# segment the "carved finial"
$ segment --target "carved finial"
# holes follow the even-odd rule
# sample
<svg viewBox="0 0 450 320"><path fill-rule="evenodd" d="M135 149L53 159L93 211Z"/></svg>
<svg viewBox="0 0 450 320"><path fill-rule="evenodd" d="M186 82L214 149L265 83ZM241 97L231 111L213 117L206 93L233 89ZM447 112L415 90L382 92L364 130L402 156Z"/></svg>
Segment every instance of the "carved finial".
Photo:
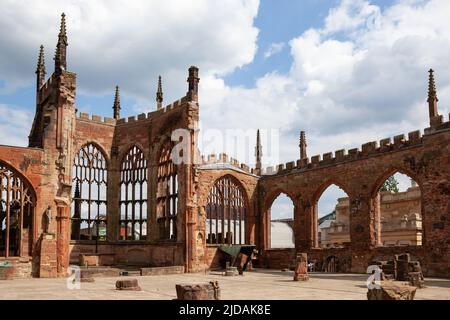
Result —
<svg viewBox="0 0 450 320"><path fill-rule="evenodd" d="M432 127L435 122L435 118L439 116L438 111L438 101L435 82L434 75L434 70L430 68L429 73L429 79L428 96L429 112L430 124Z"/></svg>
<svg viewBox="0 0 450 320"><path fill-rule="evenodd" d="M46 74L45 65L44 46L42 45L41 44L38 59L37 67L36 71L37 79L37 90L39 90L45 82L45 78Z"/></svg>
<svg viewBox="0 0 450 320"><path fill-rule="evenodd" d="M162 108L163 99L163 95L162 86L161 76L159 76L158 81L157 91L156 95L157 107L158 110Z"/></svg>
<svg viewBox="0 0 450 320"><path fill-rule="evenodd" d="M192 101L198 101L198 86L200 79L198 76L199 74L199 70L196 66L191 66L189 69L189 76L187 80L188 82L188 90L187 97Z"/></svg>
<svg viewBox="0 0 450 320"><path fill-rule="evenodd" d="M438 102L436 89L434 75L434 71L435 70L431 69L429 71L429 79L428 98L428 102L433 101L436 99Z"/></svg>
<svg viewBox="0 0 450 320"><path fill-rule="evenodd" d="M258 128L257 133L257 138L255 150L256 163L255 170L255 174L257 175L261 175L262 163L261 158L262 160L262 148L260 136L260 131Z"/></svg>
<svg viewBox="0 0 450 320"><path fill-rule="evenodd" d="M307 158L307 150L306 152L307 146L305 132L306 131L301 131L300 134L300 141L299 145L300 149L300 159L303 160Z"/></svg>
<svg viewBox="0 0 450 320"><path fill-rule="evenodd" d="M66 45L69 43L67 43L66 26L65 15L64 11L61 15L60 33L59 34L59 41Z"/></svg>
<svg viewBox="0 0 450 320"><path fill-rule="evenodd" d="M66 30L65 14L63 13L62 13L61 17L60 32L59 30L58 40L56 48L55 56L54 61L55 59L55 73L59 73L63 70L67 70L66 51L68 44Z"/></svg>
<svg viewBox="0 0 450 320"><path fill-rule="evenodd" d="M121 108L120 103L120 97L119 86L116 86L115 93L115 95L113 107L113 113L114 119L120 119L120 112Z"/></svg>

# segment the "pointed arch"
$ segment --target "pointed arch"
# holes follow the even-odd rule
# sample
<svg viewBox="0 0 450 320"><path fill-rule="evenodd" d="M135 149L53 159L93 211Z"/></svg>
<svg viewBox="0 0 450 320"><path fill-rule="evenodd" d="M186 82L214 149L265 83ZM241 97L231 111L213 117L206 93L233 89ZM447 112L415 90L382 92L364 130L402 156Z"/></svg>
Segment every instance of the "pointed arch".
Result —
<svg viewBox="0 0 450 320"><path fill-rule="evenodd" d="M76 157L82 150L86 150L86 148L91 146L97 150L95 151L101 153L101 155L105 162L105 166L108 167L110 166L110 161L109 154L104 146L100 143L96 141L90 140L92 141L87 141L80 146L75 156Z"/></svg>
<svg viewBox="0 0 450 320"><path fill-rule="evenodd" d="M33 234L34 209L36 205L36 199L35 192L30 182L17 170L12 166L0 160L0 257L21 256L26 256L31 255L31 249Z"/></svg>
<svg viewBox="0 0 450 320"><path fill-rule="evenodd" d="M329 179L328 179L319 186L314 193L312 199L312 203L317 203L322 196L325 191L331 186L334 185L341 189L348 195L350 195L343 183L337 179L333 178Z"/></svg>
<svg viewBox="0 0 450 320"><path fill-rule="evenodd" d="M137 142L132 142L127 144L126 144L123 149L123 151L121 151L118 158L121 164L122 164L125 159L130 153L130 151L134 148L138 148L143 154L146 159L147 159L146 149L141 143Z"/></svg>
<svg viewBox="0 0 450 320"><path fill-rule="evenodd" d="M342 183L336 179L328 179L319 186L313 196L313 207L312 214L314 215L313 220L313 242L315 247L322 248L338 248L350 243L350 222L349 195Z"/></svg>
<svg viewBox="0 0 450 320"><path fill-rule="evenodd" d="M418 176L412 171L406 168L393 166L384 171L375 181L372 188L371 193L372 197L374 197L378 194L379 190L383 185L386 180L397 173L399 173L407 176L414 180L418 185L421 191L422 191L422 183Z"/></svg>
<svg viewBox="0 0 450 320"><path fill-rule="evenodd" d="M291 200L295 205L295 197L291 192L278 188L268 193L268 196L266 196L265 205L266 208L269 210L275 200L282 194L284 194L291 199Z"/></svg>
<svg viewBox="0 0 450 320"><path fill-rule="evenodd" d="M175 241L177 238L177 229L178 199L178 188L179 184L178 177L178 167L173 163L171 155L173 147L173 143L169 140L161 145L157 160L157 189L156 200L157 204L156 211L159 234L160 240L171 240Z"/></svg>
<svg viewBox="0 0 450 320"><path fill-rule="evenodd" d="M102 148L96 142L89 142L81 147L74 157L73 170L73 181L72 185L74 191L72 199L72 217L71 240L106 240L107 214L107 195L108 165L106 154Z"/></svg>
<svg viewBox="0 0 450 320"><path fill-rule="evenodd" d="M147 209L148 167L148 161L142 149L137 145L132 145L124 155L122 159L120 173L120 182L119 187L120 193L119 208L120 206L119 231L119 240L147 240L147 218L148 214Z"/></svg>
<svg viewBox="0 0 450 320"><path fill-rule="evenodd" d="M245 189L239 181L233 175L224 175L216 180L209 190L207 199L206 210L206 222L207 244L246 244L246 231L248 208L248 198Z"/></svg>
<svg viewBox="0 0 450 320"><path fill-rule="evenodd" d="M417 175L406 168L390 167L381 174L375 181L371 195L371 210L374 216L375 241L377 246L388 246L392 247L399 246L421 246L423 237L422 214L423 210L422 191L423 186ZM402 175L411 179L411 185L404 190L395 186L396 182L397 174ZM385 192L381 190L384 183L393 177L394 186L391 185Z"/></svg>
<svg viewBox="0 0 450 320"><path fill-rule="evenodd" d="M283 192L278 192L275 197L271 202L268 212L268 244L271 249L284 249L295 248L295 234L294 230L295 212L295 204L291 196Z"/></svg>

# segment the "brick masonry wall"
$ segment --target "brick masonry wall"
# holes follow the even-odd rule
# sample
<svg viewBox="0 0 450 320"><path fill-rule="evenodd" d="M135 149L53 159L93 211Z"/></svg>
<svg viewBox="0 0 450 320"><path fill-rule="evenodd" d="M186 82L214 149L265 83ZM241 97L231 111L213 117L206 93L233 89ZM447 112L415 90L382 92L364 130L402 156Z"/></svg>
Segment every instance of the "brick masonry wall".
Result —
<svg viewBox="0 0 450 320"><path fill-rule="evenodd" d="M265 251L264 254L258 262L260 267L272 269L277 269L279 270L291 267L293 267L293 262L295 259L296 249L271 249Z"/></svg>
<svg viewBox="0 0 450 320"><path fill-rule="evenodd" d="M273 201L280 193L284 192L293 199L295 210L294 230L297 250L323 256L331 252L324 249L320 254L314 247L314 210L323 191L332 184L339 186L349 195L351 208L350 223L351 244L349 249L335 251L334 253L345 258L351 257L351 272L363 272L375 253L388 252L393 254L405 251L407 248L375 248L375 232L373 222L375 218L372 200L383 182L391 175L398 171L411 176L420 185L422 196L422 213L424 233L424 246L416 252L429 275L450 276L448 267L449 263L450 209L449 195L450 179L450 131L446 130L424 136L421 143L373 154L361 154L352 161L333 163L325 163L310 167L298 168L283 171L276 175L263 177L260 181L261 192L260 197L262 212L260 241L259 246L263 248L262 253L269 259L273 252L264 253L269 247L269 232L270 224L269 211Z"/></svg>
<svg viewBox="0 0 450 320"><path fill-rule="evenodd" d="M8 280L17 279L30 278L32 275L32 264L30 259L24 257L22 258L0 259L0 263L7 263L11 266L0 267L0 280Z"/></svg>
<svg viewBox="0 0 450 320"><path fill-rule="evenodd" d="M79 258L80 254L100 254L100 265L140 265L150 267L177 266L184 265L183 252L183 244L178 244L156 245L141 243L129 243L124 242L120 243L112 243L104 244L100 243L97 247L96 253L96 246L92 244L76 244L72 243L69 248L70 260L70 264L79 264Z"/></svg>

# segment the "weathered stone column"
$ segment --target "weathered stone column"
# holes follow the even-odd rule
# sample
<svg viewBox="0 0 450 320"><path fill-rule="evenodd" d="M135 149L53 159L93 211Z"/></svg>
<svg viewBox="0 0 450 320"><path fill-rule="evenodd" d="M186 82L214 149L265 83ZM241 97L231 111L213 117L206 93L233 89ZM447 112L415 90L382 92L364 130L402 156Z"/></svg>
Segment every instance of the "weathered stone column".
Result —
<svg viewBox="0 0 450 320"><path fill-rule="evenodd" d="M40 248L39 271L39 278L54 278L58 276L57 267L57 242L55 238L54 234L41 233Z"/></svg>
<svg viewBox="0 0 450 320"><path fill-rule="evenodd" d="M120 227L119 223L120 217L120 208L119 204L120 198L120 173L118 169L117 158L112 158L110 162L108 170L107 193L107 237L108 241L115 241L119 240L119 235Z"/></svg>
<svg viewBox="0 0 450 320"><path fill-rule="evenodd" d="M263 219L263 221L264 219L262 228L264 243L264 248L265 250L269 250L271 247L271 208L267 208L264 215Z"/></svg>
<svg viewBox="0 0 450 320"><path fill-rule="evenodd" d="M354 255L352 259L352 272L365 272L366 270L368 261L366 255L368 251L375 245L375 236L374 227L373 210L371 210L371 197L368 195L360 195L354 196L350 196L350 233L351 245Z"/></svg>
<svg viewBox="0 0 450 320"><path fill-rule="evenodd" d="M296 250L300 252L308 251L312 247L314 242L312 238L313 234L312 225L312 218L311 220L312 212L312 208L308 200L301 199L294 204L294 224L295 228Z"/></svg>
<svg viewBox="0 0 450 320"><path fill-rule="evenodd" d="M153 163L152 161L149 162L148 187L147 185L148 203L147 208L148 212L147 233L147 237L150 242L155 242L160 239L158 226L157 219L157 200L158 193L157 178L157 172L156 154L151 154L151 159L153 159ZM154 152L157 152L158 148L153 148Z"/></svg>
<svg viewBox="0 0 450 320"><path fill-rule="evenodd" d="M372 199L372 208L374 217L374 221L375 225L374 224L375 234L375 245L378 246L382 246L381 231L382 233L381 227L382 229L381 220L381 216L380 205L381 197L380 193L376 193L378 194Z"/></svg>
<svg viewBox="0 0 450 320"><path fill-rule="evenodd" d="M318 204L316 203L313 208L312 213L312 239L313 241L312 246L313 248L317 248L319 247L318 230Z"/></svg>
<svg viewBox="0 0 450 320"><path fill-rule="evenodd" d="M57 208L57 257L57 270L58 276L62 277L66 276L66 272L69 265L69 261L70 231L70 206L59 204Z"/></svg>

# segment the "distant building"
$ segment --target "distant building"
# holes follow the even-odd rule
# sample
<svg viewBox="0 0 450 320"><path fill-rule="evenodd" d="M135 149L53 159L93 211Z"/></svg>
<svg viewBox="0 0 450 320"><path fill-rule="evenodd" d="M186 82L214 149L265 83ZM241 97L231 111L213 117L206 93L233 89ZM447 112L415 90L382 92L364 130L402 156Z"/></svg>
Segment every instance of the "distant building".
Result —
<svg viewBox="0 0 450 320"><path fill-rule="evenodd" d="M379 225L381 229L381 237L379 245L388 246L422 245L422 228L421 205L421 196L419 187L413 186L405 192L381 192L379 197L380 221ZM319 220L319 246L325 248L334 248L341 247L350 242L350 213L349 198L339 198L336 207L335 212L324 217Z"/></svg>

